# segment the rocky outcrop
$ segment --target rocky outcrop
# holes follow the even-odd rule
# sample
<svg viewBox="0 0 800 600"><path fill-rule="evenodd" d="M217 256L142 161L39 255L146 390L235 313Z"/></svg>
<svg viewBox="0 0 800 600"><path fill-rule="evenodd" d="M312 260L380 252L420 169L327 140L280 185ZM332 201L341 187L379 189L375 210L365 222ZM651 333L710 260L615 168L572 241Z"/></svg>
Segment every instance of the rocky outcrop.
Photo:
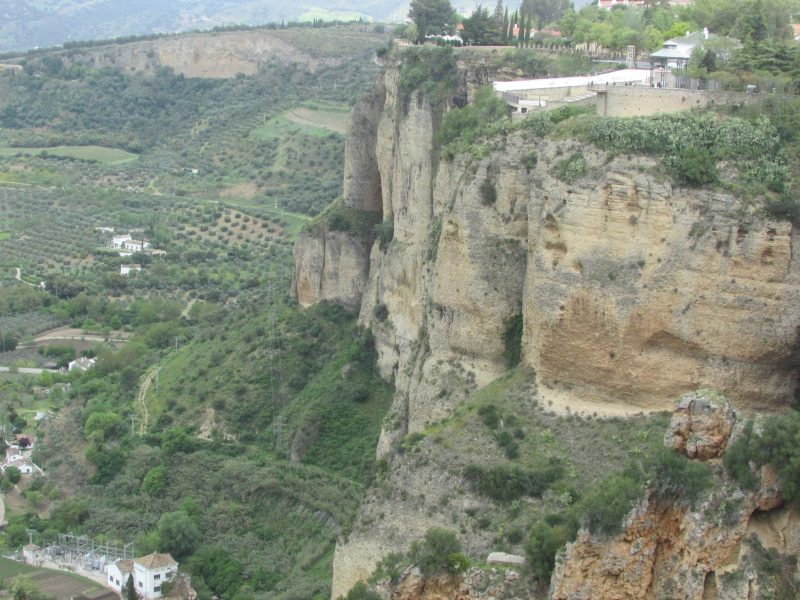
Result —
<svg viewBox="0 0 800 600"><path fill-rule="evenodd" d="M322 301L335 301L352 310L358 308L367 279L369 263L369 247L368 242L353 237L342 231L332 231L323 227L300 233L294 252L294 274L292 290L301 305L306 307Z"/></svg>
<svg viewBox="0 0 800 600"><path fill-rule="evenodd" d="M479 69L460 64L459 88L448 102L437 102L421 91L403 92L397 67L389 65L375 91L357 110L351 123L360 140L349 142L345 201L362 210L375 211L380 194L380 219L393 227L393 240L373 243L367 254L336 249L337 256L352 256L349 270L324 276L337 262L326 239L302 236L295 247L296 294L303 306L324 299L360 306L359 321L374 330L380 373L396 385L395 399L378 444L379 458L395 451L401 437L449 415L468 394L507 371L503 333L513 317L522 315L522 363L536 372L539 400L555 410L618 414L669 409L680 395L704 387L721 390L741 411L780 410L791 402L796 385L800 289L797 230L788 222L768 221L749 203L723 191L677 187L664 178L653 158L610 154L575 140L542 138L522 131L472 157L439 158L435 133L446 110L492 76L486 62ZM370 572L381 554L394 549L364 533L336 550L333 597ZM724 437L725 422L703 422L701 404L690 403L684 416L689 423L676 426L675 442L699 457L714 454ZM553 165L577 153L586 161L585 174L570 182L560 180ZM495 190L493 202L482 190ZM356 248L342 237L338 245Z"/></svg>
<svg viewBox="0 0 800 600"><path fill-rule="evenodd" d="M491 570L472 568L462 575L440 574L425 578L415 566L405 571L396 585L384 582L377 587L383 597L393 600L470 600L504 598L530 598L532 590L521 581L519 572L512 570Z"/></svg>
<svg viewBox="0 0 800 600"><path fill-rule="evenodd" d="M170 67L177 73L190 77L215 78L232 78L238 74L253 75L260 65L268 62L291 63L302 63L314 72L321 62L336 63L335 59L319 59L292 42L285 34L280 31L266 30L217 32L197 34L188 34L145 41L68 50L60 54L67 64L77 63L86 64L95 68L112 68L131 73L136 72L152 73L160 67Z"/></svg>
<svg viewBox="0 0 800 600"><path fill-rule="evenodd" d="M757 592L763 569L753 568L753 554L760 551L759 545L774 548L788 557L796 546L799 529L787 527L797 514L765 517L763 511L771 511L783 504L776 474L771 467L761 467L758 490L744 491L723 480L710 497L693 508L685 501L660 498L650 491L625 519L622 533L614 537L594 536L584 529L558 560L551 582L550 599L555 600L585 600L596 598L627 600L684 598L695 600L714 598L762 598ZM704 393L687 395L679 402L665 439L666 444L695 459L711 459L722 455L734 425L735 415L728 402L723 398ZM787 523L779 536L774 536L776 522ZM756 530L760 533L758 544L752 536Z"/></svg>
<svg viewBox="0 0 800 600"><path fill-rule="evenodd" d="M685 395L680 401L673 415L670 427L665 437L665 444L690 458L708 459L722 456L729 438L733 430L735 419L734 411L726 399L710 392L700 392Z"/></svg>

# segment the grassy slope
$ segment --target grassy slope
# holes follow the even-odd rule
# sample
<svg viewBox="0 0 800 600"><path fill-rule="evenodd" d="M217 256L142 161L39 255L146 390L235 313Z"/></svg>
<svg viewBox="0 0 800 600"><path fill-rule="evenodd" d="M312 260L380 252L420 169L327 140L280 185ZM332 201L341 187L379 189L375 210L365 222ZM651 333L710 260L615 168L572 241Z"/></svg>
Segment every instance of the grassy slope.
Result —
<svg viewBox="0 0 800 600"><path fill-rule="evenodd" d="M0 156L6 157L20 155L34 155L51 154L55 156L113 165L117 165L136 160L138 156L124 150L99 146L89 145L85 146L64 146L42 147L0 147Z"/></svg>
<svg viewBox="0 0 800 600"><path fill-rule="evenodd" d="M530 528L549 514L565 511L595 485L611 474L624 468L627 463L661 445L669 418L667 413L608 419L556 415L538 402L532 373L519 367L474 393L449 418L428 426L423 435L415 434L406 437L401 455L393 460L390 475L378 483L376 494L395 499L408 510L422 511L458 532L470 552L486 548L523 554ZM533 470L545 468L554 460L563 465L563 475L539 498L525 496L513 502L497 502L476 492L463 476L463 471L468 465L520 467ZM413 488L404 478L409 468L415 470L417 481L438 481L446 474L445 487L429 486L421 497L412 495ZM508 432L519 446L519 457L510 460L496 440L501 432ZM494 406L499 420L496 429L488 428L480 411L490 405ZM371 522L383 519L382 512L374 514L368 508L355 530L368 528ZM477 560L485 558L479 554L471 557Z"/></svg>
<svg viewBox="0 0 800 600"><path fill-rule="evenodd" d="M354 328L353 318L338 307L321 306L305 311L278 305L275 339L269 340L270 310L257 302L242 303L237 311L228 311L223 320L199 324L193 341L161 360L158 390L147 397L152 423L144 440L125 435L121 441L129 458L118 476L102 487L83 488L76 497L92 496L86 519L76 529L126 540L136 539L140 552L152 547L152 532L161 514L179 509L189 497L199 506L195 518L203 534L203 545L222 548L240 564L245 583L272 598L327 598L335 536L349 526L374 469L374 449L380 426L391 397L391 389L376 376L370 337ZM91 474L83 464L63 460L70 448L83 446L75 426L64 425L46 440L45 468L54 476L73 482ZM193 447L175 453L159 447L162 433L180 425L211 440L194 439ZM168 468L164 493L148 494L141 485L148 470L161 464ZM209 408L214 408L213 426L201 432ZM79 387L77 403L81 402L89 388ZM275 370L269 367L270 347L274 355ZM92 387L101 389L99 379ZM118 409L127 413L132 407Z"/></svg>

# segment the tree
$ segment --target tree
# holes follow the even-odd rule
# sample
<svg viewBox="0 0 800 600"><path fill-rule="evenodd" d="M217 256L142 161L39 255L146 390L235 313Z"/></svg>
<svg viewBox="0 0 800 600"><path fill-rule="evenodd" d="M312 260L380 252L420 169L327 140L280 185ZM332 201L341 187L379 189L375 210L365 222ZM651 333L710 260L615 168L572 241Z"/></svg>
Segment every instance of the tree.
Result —
<svg viewBox="0 0 800 600"><path fill-rule="evenodd" d="M0 332L0 352L10 352L15 350L17 345L18 341L14 335L8 332Z"/></svg>
<svg viewBox="0 0 800 600"><path fill-rule="evenodd" d="M523 15L533 17L535 20L537 27L541 28L543 26L557 21L563 16L570 4L569 0L523 0L521 11Z"/></svg>
<svg viewBox="0 0 800 600"><path fill-rule="evenodd" d="M497 22L489 13L488 9L478 4L472 15L463 22L463 31L464 41L469 44L476 45L492 45L500 42L501 35L497 26Z"/></svg>
<svg viewBox="0 0 800 600"><path fill-rule="evenodd" d="M122 596L124 600L139 600L139 596L135 588L133 577L129 573Z"/></svg>
<svg viewBox="0 0 800 600"><path fill-rule="evenodd" d="M13 466L6 467L5 474L6 478L13 484L19 483L21 476L21 472L17 467Z"/></svg>
<svg viewBox="0 0 800 600"><path fill-rule="evenodd" d="M192 553L201 539L200 531L188 515L182 510L163 514L157 523L158 543L159 551L171 553L176 560L183 560Z"/></svg>
<svg viewBox="0 0 800 600"><path fill-rule="evenodd" d="M449 0L412 0L408 15L416 25L418 42L424 41L426 35L431 34L439 34L449 30L454 21L453 16L454 10Z"/></svg>
<svg viewBox="0 0 800 600"><path fill-rule="evenodd" d="M558 551L563 547L567 540L566 531L561 527L554 528L546 523L538 523L533 529L530 537L525 547L525 554L527 564L537 579L544 582L548 581L555 565L555 558Z"/></svg>
<svg viewBox="0 0 800 600"><path fill-rule="evenodd" d="M165 464L162 464L152 468L146 473L141 485L142 491L153 497L160 497L166 487L166 478L167 472Z"/></svg>

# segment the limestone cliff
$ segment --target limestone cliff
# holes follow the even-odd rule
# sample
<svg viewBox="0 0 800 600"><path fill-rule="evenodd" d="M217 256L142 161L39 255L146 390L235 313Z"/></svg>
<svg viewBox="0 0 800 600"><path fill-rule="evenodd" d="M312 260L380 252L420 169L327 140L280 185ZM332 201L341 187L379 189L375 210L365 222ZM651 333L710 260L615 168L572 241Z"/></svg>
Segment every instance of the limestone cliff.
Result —
<svg viewBox="0 0 800 600"><path fill-rule="evenodd" d="M360 306L360 322L374 331L382 376L395 382L396 397L379 442L378 457L390 456L401 437L450 414L466 395L506 372L502 334L510 317L523 315L522 361L536 372L539 400L557 409L603 414L623 414L670 409L680 394L704 386L720 389L743 411L779 410L788 405L795 389L800 290L797 233L790 223L765 220L752 206L725 192L677 187L660 175L653 158L610 154L574 140L515 134L481 158L461 156L449 161L438 157L436 133L444 112L491 77L491 70L462 64L458 87L449 101L437 101L423 91L403 92L397 66L387 67L375 91L354 112L346 166L346 201L394 227L391 243L372 242L367 266L360 257L333 278L325 272L340 261L342 240L332 247L318 235L300 237L295 249L295 288L303 305L325 299ZM388 547L366 531L336 548L333 597L367 574ZM553 164L576 152L586 160L586 173L569 184L554 175ZM496 201L487 202L480 190L487 180L496 191ZM435 524L420 516L418 529Z"/></svg>
<svg viewBox="0 0 800 600"><path fill-rule="evenodd" d="M170 67L177 73L190 77L215 78L232 78L238 74L253 75L263 63L276 62L286 64L301 63L313 71L321 64L339 64L339 59L332 56L320 56L301 44L283 30L263 30L216 32L178 35L151 40L67 50L59 54L67 64L76 63L86 64L96 68L113 68L128 72L143 72L152 73L160 67Z"/></svg>

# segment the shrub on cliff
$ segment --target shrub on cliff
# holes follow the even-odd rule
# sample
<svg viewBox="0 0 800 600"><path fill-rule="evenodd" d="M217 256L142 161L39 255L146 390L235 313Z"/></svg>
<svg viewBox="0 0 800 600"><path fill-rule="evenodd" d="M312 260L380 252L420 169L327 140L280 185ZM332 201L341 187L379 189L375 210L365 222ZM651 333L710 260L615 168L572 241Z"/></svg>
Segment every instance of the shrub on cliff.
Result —
<svg viewBox="0 0 800 600"><path fill-rule="evenodd" d="M540 581L545 582L549 580L555 565L555 558L557 553L572 537L566 529L560 525L552 526L546 523L538 523L533 529L529 539L525 546L525 552L526 562L533 575Z"/></svg>
<svg viewBox="0 0 800 600"><path fill-rule="evenodd" d="M453 532L442 528L432 528L427 531L423 541L413 543L408 556L419 568L424 575L429 576L440 572L459 573L465 571L469 566L469 562L462 551L461 543Z"/></svg>
<svg viewBox="0 0 800 600"><path fill-rule="evenodd" d="M718 182L718 176L715 161L708 150L694 146L690 146L683 149L679 154L668 159L668 164L676 179L680 183L697 187Z"/></svg>
<svg viewBox="0 0 800 600"><path fill-rule="evenodd" d="M694 503L709 486L711 482L711 474L707 464L693 461L667 447L659 447L644 463L645 472L651 487L660 498Z"/></svg>
<svg viewBox="0 0 800 600"><path fill-rule="evenodd" d="M511 369L517 366L521 361L523 326L523 316L520 312L506 320L502 337L504 346L504 350L503 354L507 368Z"/></svg>
<svg viewBox="0 0 800 600"><path fill-rule="evenodd" d="M350 590L344 598L344 600L381 600L380 594L368 588L366 584L362 581L358 581ZM340 595L339 600L343 599Z"/></svg>
<svg viewBox="0 0 800 600"><path fill-rule="evenodd" d="M477 492L500 502L510 502L525 496L540 497L549 487L563 476L565 470L558 460L552 460L549 464L543 467L532 469L525 469L519 466L496 465L487 468L479 465L470 465L465 468L463 473L465 478Z"/></svg>
<svg viewBox="0 0 800 600"><path fill-rule="evenodd" d="M724 458L726 471L745 488L753 490L758 486L758 480L750 465L759 468L768 464L775 469L780 479L782 496L788 501L800 504L800 413L793 411L784 415L775 415L765 420L759 431L755 430L752 422L747 424L743 433L729 446Z"/></svg>
<svg viewBox="0 0 800 600"><path fill-rule="evenodd" d="M454 108L446 113L436 136L437 141L441 145L446 156L452 157L464 151L481 138L503 130L510 122L506 103L494 94L490 86L486 86L477 91L473 102L461 108Z"/></svg>

